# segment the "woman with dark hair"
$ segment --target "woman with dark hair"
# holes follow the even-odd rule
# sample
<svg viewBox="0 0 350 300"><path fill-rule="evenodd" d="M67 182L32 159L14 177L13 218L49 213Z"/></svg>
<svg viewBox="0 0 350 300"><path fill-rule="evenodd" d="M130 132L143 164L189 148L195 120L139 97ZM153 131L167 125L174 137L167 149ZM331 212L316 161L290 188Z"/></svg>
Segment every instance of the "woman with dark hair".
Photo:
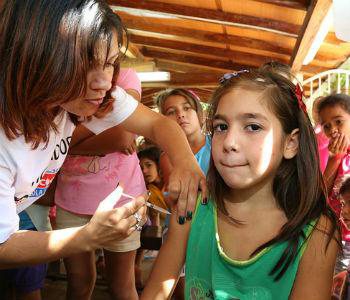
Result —
<svg viewBox="0 0 350 300"><path fill-rule="evenodd" d="M107 246L114 240L123 239L141 226L145 211L143 198L138 198L118 208L113 208L122 191L120 187L103 201L90 221L84 226L48 232L18 231L18 213L40 198L46 191L65 159L75 126L79 122L96 134L121 123L125 129L150 138L162 146L172 159L175 167L168 189L173 199L179 199L179 216L185 216L188 209L193 212L198 186L205 190L204 177L186 142L186 138L177 125L140 104L120 88L111 89L119 62L121 47L123 43L123 27L119 18L103 0L9 0L1 2L0 11L0 112L0 221L0 268L35 264Z"/></svg>

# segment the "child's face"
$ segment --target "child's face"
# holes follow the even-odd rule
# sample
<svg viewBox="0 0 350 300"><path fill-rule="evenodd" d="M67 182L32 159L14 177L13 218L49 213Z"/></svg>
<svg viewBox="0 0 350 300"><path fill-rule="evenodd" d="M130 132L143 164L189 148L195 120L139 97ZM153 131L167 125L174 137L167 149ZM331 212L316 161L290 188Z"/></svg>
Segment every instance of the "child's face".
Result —
<svg viewBox="0 0 350 300"><path fill-rule="evenodd" d="M155 162L154 161L147 158L143 158L140 160L140 164L142 172L144 176L144 178L147 184L151 183L158 182L160 179L157 166Z"/></svg>
<svg viewBox="0 0 350 300"><path fill-rule="evenodd" d="M192 107L188 101L182 96L178 95L172 95L167 98L164 103L163 108L164 114L178 123L187 136L189 136L197 132L201 132L201 128L197 113Z"/></svg>
<svg viewBox="0 0 350 300"><path fill-rule="evenodd" d="M349 231L350 229L350 192L346 192L348 193L344 193L341 197L342 206L341 213L341 219Z"/></svg>
<svg viewBox="0 0 350 300"><path fill-rule="evenodd" d="M328 138L334 138L340 134L343 133L345 136L350 137L350 114L345 111L339 104L334 106L328 106L321 110L319 114L320 123L321 123L323 130L325 134Z"/></svg>
<svg viewBox="0 0 350 300"><path fill-rule="evenodd" d="M262 99L261 92L244 90L239 88L232 91L222 97L219 103L213 122L214 133L212 140L212 155L215 166L225 182L230 188L239 189L244 189L261 186L267 183L272 183L276 171L282 160L284 153L284 134L280 122L264 103L266 99Z"/></svg>

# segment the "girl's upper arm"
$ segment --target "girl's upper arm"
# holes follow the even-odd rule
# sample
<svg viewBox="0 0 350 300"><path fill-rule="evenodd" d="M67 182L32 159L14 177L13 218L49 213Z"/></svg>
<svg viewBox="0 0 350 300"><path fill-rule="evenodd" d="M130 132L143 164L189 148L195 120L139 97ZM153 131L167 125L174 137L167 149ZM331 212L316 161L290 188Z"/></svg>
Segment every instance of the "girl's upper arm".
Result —
<svg viewBox="0 0 350 300"><path fill-rule="evenodd" d="M337 241L340 237L338 231L334 236L330 237L325 233L329 233L331 228L331 222L328 217L322 215L308 242L307 246L300 262L298 270L291 295L289 299L294 300L304 299L313 300L329 300L331 297L332 280L336 258L339 250L339 245ZM328 238L332 238L331 239L327 247Z"/></svg>
<svg viewBox="0 0 350 300"><path fill-rule="evenodd" d="M187 244L190 228L190 222L187 222L183 225L179 225L176 220L176 213L173 211L171 218L169 232L166 240L162 246L152 270L151 274L140 298L142 300L170 299L171 295L174 290L185 260Z"/></svg>

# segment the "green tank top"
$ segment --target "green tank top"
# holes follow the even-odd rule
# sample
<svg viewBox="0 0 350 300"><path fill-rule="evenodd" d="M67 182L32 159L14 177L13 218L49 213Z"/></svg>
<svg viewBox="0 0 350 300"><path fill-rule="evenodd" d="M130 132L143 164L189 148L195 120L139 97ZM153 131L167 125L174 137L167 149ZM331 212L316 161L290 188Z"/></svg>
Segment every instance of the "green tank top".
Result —
<svg viewBox="0 0 350 300"><path fill-rule="evenodd" d="M281 300L288 299L291 292L296 275L299 263L307 243L303 243L304 239L300 238L299 245L301 248L297 257L280 280L274 282L274 276L270 276L269 273L273 268L287 246L286 242L280 243L264 249L254 257L246 261L239 261L233 260L226 256L221 246L217 230L217 217L216 208L211 200L207 205L198 205L192 224L187 248L186 261L186 273L185 298L192 300L218 299L243 300L266 300L275 299ZM315 221L304 228L305 237L309 236L315 224Z"/></svg>

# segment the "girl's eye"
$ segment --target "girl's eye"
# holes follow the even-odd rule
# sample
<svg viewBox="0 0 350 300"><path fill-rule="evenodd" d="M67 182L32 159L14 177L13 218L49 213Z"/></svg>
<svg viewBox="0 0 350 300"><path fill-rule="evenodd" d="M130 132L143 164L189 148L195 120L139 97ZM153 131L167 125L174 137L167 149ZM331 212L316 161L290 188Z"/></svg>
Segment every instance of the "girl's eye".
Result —
<svg viewBox="0 0 350 300"><path fill-rule="evenodd" d="M223 123L221 124L216 124L213 126L214 132L222 132L228 129L228 128L227 124L223 124Z"/></svg>
<svg viewBox="0 0 350 300"><path fill-rule="evenodd" d="M325 124L323 127L324 131L328 131L330 129L330 125L329 124Z"/></svg>
<svg viewBox="0 0 350 300"><path fill-rule="evenodd" d="M105 68L115 68L116 65L113 63L111 63L107 62L104 67Z"/></svg>
<svg viewBox="0 0 350 300"><path fill-rule="evenodd" d="M342 120L336 120L336 124L339 125L343 124L342 123Z"/></svg>
<svg viewBox="0 0 350 300"><path fill-rule="evenodd" d="M170 110L166 112L166 114L167 116L174 115L175 111L174 110Z"/></svg>
<svg viewBox="0 0 350 300"><path fill-rule="evenodd" d="M256 124L250 124L246 126L245 129L247 129L249 131L253 132L261 130L262 128L260 125Z"/></svg>

